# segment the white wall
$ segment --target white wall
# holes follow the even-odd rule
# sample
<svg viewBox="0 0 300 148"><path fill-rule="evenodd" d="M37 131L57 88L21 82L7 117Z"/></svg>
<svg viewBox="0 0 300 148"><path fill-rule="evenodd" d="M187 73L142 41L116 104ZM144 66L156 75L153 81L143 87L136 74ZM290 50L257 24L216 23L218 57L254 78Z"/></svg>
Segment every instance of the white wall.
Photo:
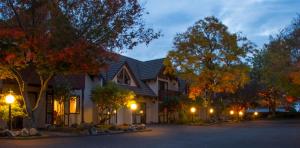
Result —
<svg viewBox="0 0 300 148"><path fill-rule="evenodd" d="M158 123L158 111L159 113L158 106L158 102L157 100L145 99L146 103L146 123Z"/></svg>
<svg viewBox="0 0 300 148"><path fill-rule="evenodd" d="M101 81L100 80L96 78L93 81L89 75L86 75L85 77L85 81L84 98L84 122L89 123L94 122L92 123L96 123L97 122L97 118L95 105L91 100L90 98L92 89L97 85L101 85Z"/></svg>
<svg viewBox="0 0 300 148"><path fill-rule="evenodd" d="M158 95L158 83L157 79L155 80L151 80L146 82L146 83L155 94Z"/></svg>

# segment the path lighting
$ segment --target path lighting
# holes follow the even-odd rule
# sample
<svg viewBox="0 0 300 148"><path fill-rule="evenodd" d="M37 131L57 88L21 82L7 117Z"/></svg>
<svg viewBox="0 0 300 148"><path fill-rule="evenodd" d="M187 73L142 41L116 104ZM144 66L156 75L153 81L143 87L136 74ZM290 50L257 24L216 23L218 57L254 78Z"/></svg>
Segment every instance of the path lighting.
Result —
<svg viewBox="0 0 300 148"><path fill-rule="evenodd" d="M258 116L258 112L254 112L254 116Z"/></svg>
<svg viewBox="0 0 300 148"><path fill-rule="evenodd" d="M192 121L194 121L194 115L196 111L196 108L195 107L191 107L190 110L190 111L192 114Z"/></svg>
<svg viewBox="0 0 300 148"><path fill-rule="evenodd" d="M114 110L113 113L116 114L117 112L117 110Z"/></svg>
<svg viewBox="0 0 300 148"><path fill-rule="evenodd" d="M145 112L142 110L140 110L140 114L143 114Z"/></svg>
<svg viewBox="0 0 300 148"><path fill-rule="evenodd" d="M196 112L196 108L195 107L191 107L190 110L190 112L194 114Z"/></svg>
<svg viewBox="0 0 300 148"><path fill-rule="evenodd" d="M214 109L212 108L210 108L209 113L212 114L214 113Z"/></svg>
<svg viewBox="0 0 300 148"><path fill-rule="evenodd" d="M230 112L230 115L234 115L234 111L232 109Z"/></svg>
<svg viewBox="0 0 300 148"><path fill-rule="evenodd" d="M131 103L130 106L130 108L133 112L133 121L134 119L133 123L136 123L136 112L135 112L137 109L137 104L135 103Z"/></svg>
<svg viewBox="0 0 300 148"><path fill-rule="evenodd" d="M239 111L239 116L243 116L245 114L241 111Z"/></svg>
<svg viewBox="0 0 300 148"><path fill-rule="evenodd" d="M9 106L9 130L13 129L12 128L12 121L11 108L11 104L14 103L15 99L15 97L13 95L13 91L9 91L9 94L5 96L5 101Z"/></svg>
<svg viewBox="0 0 300 148"><path fill-rule="evenodd" d="M130 106L130 108L133 112L134 111L137 109L137 104L136 103L132 103Z"/></svg>

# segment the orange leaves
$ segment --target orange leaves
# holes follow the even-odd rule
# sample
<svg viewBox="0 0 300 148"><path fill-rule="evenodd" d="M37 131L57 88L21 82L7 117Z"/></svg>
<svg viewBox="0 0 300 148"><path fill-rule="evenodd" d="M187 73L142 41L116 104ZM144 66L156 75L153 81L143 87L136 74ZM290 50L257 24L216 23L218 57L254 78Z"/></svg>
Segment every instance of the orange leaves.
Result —
<svg viewBox="0 0 300 148"><path fill-rule="evenodd" d="M289 79L290 78L292 82L299 85L300 83L300 71L293 71L295 72L291 72L289 75Z"/></svg>
<svg viewBox="0 0 300 148"><path fill-rule="evenodd" d="M296 99L295 97L290 96L286 96L286 101L290 103L294 102Z"/></svg>
<svg viewBox="0 0 300 148"><path fill-rule="evenodd" d="M10 39L17 40L21 39L25 37L25 33L18 28L8 28L0 27L0 38L1 40L6 39Z"/></svg>
<svg viewBox="0 0 300 148"><path fill-rule="evenodd" d="M203 90L198 87L190 87L189 90L189 98L193 99L194 100L199 96L200 96L203 91L201 91Z"/></svg>
<svg viewBox="0 0 300 148"><path fill-rule="evenodd" d="M5 59L8 63L9 62L16 58L16 55L12 53L10 53L6 55Z"/></svg>

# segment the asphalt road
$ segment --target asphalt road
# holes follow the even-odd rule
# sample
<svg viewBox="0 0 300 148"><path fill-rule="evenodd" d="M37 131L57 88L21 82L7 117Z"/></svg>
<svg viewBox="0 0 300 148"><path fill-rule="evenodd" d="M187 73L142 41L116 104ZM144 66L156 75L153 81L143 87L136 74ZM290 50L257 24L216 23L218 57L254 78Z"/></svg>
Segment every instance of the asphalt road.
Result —
<svg viewBox="0 0 300 148"><path fill-rule="evenodd" d="M235 124L223 124L204 127L205 126L176 126L168 125L170 126L163 125L150 127L154 131L148 132L113 135L99 136L67 138L36 139L34 140L8 140L0 139L0 148L20 148L18 147L33 148L37 147L46 148L120 148L153 148L157 147L168 148L177 148L181 147L188 148L261 148L300 148L300 120L285 120L283 121L258 121L246 122Z"/></svg>

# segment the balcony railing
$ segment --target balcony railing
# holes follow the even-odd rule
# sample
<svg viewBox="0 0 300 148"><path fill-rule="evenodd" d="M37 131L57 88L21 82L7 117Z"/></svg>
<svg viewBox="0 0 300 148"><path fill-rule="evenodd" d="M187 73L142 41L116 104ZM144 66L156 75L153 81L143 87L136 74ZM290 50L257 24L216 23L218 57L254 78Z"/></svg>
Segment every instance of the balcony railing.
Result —
<svg viewBox="0 0 300 148"><path fill-rule="evenodd" d="M160 101L163 101L164 98L166 98L178 96L182 93L178 91L168 90L159 90L159 92L158 97Z"/></svg>

